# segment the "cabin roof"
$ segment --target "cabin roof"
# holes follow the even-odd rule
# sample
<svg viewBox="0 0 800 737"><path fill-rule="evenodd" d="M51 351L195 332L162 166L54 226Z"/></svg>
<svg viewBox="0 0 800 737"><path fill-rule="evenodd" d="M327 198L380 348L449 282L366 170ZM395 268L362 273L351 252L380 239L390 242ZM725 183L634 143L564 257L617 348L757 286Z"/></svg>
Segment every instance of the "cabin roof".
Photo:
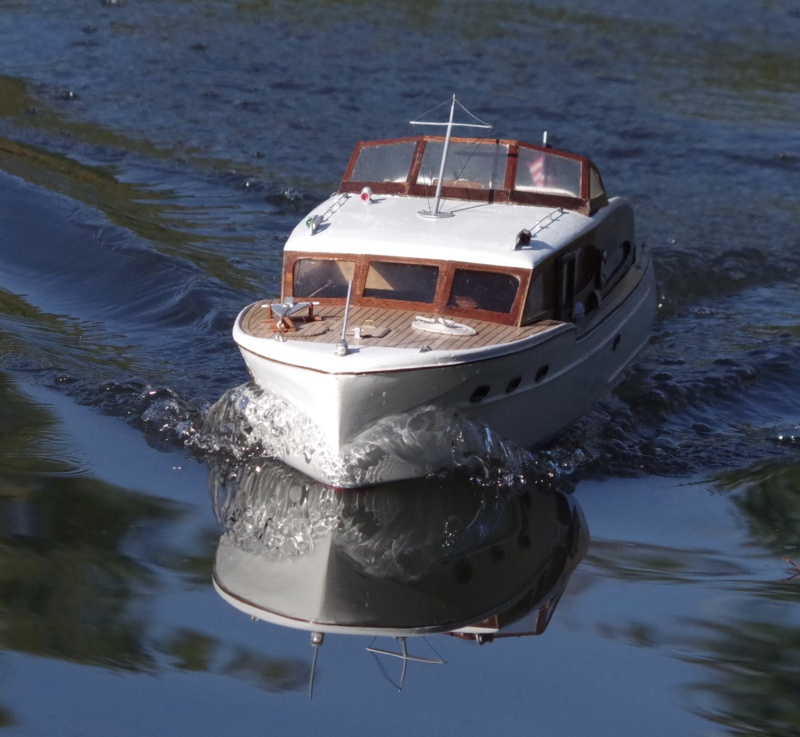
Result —
<svg viewBox="0 0 800 737"><path fill-rule="evenodd" d="M474 202L444 199L441 208L443 216L434 218L420 214L430 209L431 203L428 198L403 195L374 195L367 202L355 195L346 193L334 195L311 212L308 219L297 226L287 244L287 250L339 254L348 253L416 259L451 260L512 268L530 268L592 226L592 218L577 212L554 207ZM521 231L531 232L530 242L514 247Z"/></svg>

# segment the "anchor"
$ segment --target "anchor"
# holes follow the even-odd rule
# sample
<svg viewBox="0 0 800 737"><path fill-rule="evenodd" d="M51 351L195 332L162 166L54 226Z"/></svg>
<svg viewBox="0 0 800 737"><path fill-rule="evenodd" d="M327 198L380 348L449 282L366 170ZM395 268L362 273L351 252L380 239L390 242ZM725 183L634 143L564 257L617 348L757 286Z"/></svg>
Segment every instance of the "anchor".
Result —
<svg viewBox="0 0 800 737"><path fill-rule="evenodd" d="M295 321L306 322L312 322L321 320L321 318L313 314L313 307L320 303L308 301L295 302L293 297L287 297L283 303L272 303L268 305L270 314L268 320L272 320L276 317L278 318L276 323L272 325L272 329L281 333L296 331ZM306 314L298 317L292 321L291 316L296 315L306 309Z"/></svg>

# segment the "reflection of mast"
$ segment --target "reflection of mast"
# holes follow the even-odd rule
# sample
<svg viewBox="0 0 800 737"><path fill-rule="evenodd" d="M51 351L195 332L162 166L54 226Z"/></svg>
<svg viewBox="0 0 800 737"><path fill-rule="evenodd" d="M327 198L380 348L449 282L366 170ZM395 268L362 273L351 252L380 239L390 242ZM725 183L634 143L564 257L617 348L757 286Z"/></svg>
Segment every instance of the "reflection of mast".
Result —
<svg viewBox="0 0 800 737"><path fill-rule="evenodd" d="M447 123L416 120L409 122L413 125L422 125L443 126L447 127L438 180L435 194L434 205L432 210L420 212L427 217L439 217L450 216L450 213L440 213L441 199L441 195L448 152L453 126L479 128L488 130L493 127L481 121L459 103L459 107L474 119L480 121L476 124L472 123L454 123L454 115L457 102L456 96L454 94L451 101L449 119Z"/></svg>
<svg viewBox="0 0 800 737"><path fill-rule="evenodd" d="M402 670L399 684L395 684L399 691L403 689L409 662L428 664L445 664L445 660L440 657L434 658L408 654L407 638L403 636L394 638L401 644L401 651L397 652L376 647L371 644L364 649L375 655L383 655L402 659ZM310 643L313 648L313 653L309 683L309 700L313 699L316 669L319 651L324 641L325 634L321 632L311 632Z"/></svg>
<svg viewBox="0 0 800 737"><path fill-rule="evenodd" d="M443 664L446 662L441 658L432 658L408 654L407 641L407 637L397 637L396 639L401 643L401 652L396 652L375 647L371 645L365 648L367 651L375 655L383 655L400 658L403 660L400 682L398 688L402 690L407 670L408 661L429 664Z"/></svg>

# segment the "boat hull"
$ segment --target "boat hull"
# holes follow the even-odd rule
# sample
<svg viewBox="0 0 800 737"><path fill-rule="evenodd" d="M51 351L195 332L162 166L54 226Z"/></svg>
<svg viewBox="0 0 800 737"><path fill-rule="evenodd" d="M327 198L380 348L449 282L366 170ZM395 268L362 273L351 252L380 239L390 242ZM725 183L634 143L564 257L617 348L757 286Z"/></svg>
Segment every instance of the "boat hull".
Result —
<svg viewBox="0 0 800 737"><path fill-rule="evenodd" d="M319 481L336 486L353 487L421 476L439 469L447 461L448 441L441 433L452 427L447 418L455 416L488 426L492 432L526 449L548 440L591 408L617 381L648 340L655 312L655 282L649 256L631 270L629 287L587 321L557 323L536 335L481 351L452 352L439 356L419 352L417 361L393 369L380 360L369 363L369 355L340 357L331 354L327 367L301 365L295 360L282 358L271 340L248 338L238 326L233 333L254 382L307 417L317 430L312 448L283 446L274 453L279 459ZM419 446L394 438L390 444L396 452L366 453L362 449L381 436L411 434L408 418L432 408L439 409L442 427L435 440L441 444L439 457L421 452Z"/></svg>

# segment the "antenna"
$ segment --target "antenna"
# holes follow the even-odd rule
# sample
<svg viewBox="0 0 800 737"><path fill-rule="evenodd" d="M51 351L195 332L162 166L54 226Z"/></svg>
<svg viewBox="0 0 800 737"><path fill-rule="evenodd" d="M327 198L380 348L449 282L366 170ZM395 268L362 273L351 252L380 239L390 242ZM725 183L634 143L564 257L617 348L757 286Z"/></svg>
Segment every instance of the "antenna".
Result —
<svg viewBox="0 0 800 737"><path fill-rule="evenodd" d="M335 349L335 356L346 356L349 351L348 345L346 339L346 334L349 311L350 307L351 295L353 280L351 279L348 286L345 308L343 319L341 338L337 343Z"/></svg>

